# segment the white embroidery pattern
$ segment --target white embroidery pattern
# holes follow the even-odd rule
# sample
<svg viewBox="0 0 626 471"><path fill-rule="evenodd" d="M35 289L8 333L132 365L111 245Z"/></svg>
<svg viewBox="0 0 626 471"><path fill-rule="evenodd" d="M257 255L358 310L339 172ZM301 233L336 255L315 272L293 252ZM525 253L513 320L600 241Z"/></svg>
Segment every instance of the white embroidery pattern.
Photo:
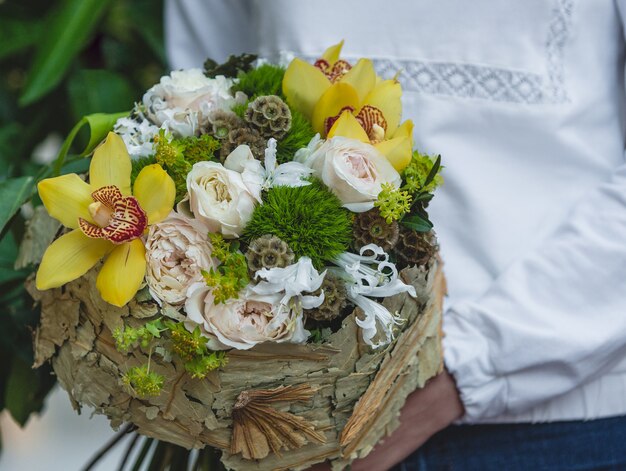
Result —
<svg viewBox="0 0 626 471"><path fill-rule="evenodd" d="M404 90L428 94L454 96L463 98L491 100L497 102L508 102L528 104L553 104L567 102L568 98L565 85L564 70L564 49L570 34L574 0L555 0L545 45L547 59L546 74L538 74L502 68L449 62L440 62L379 58L372 58L378 74L385 78L392 78L401 70L399 80ZM305 55L304 59L312 62L318 57ZM358 57L346 56L347 60L354 62Z"/></svg>

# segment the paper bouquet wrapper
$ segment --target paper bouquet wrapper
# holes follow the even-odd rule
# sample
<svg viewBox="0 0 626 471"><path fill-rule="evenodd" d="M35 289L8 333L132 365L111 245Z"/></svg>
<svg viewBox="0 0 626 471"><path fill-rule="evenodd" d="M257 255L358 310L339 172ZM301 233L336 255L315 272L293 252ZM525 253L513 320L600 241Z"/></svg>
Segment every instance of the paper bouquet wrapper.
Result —
<svg viewBox="0 0 626 471"><path fill-rule="evenodd" d="M305 469L317 462L331 459L334 469L341 469L356 458L366 456L375 445L398 426L399 413L408 395L442 370L441 330L442 302L445 291L445 282L440 261L434 257L426 266L405 268L399 276L417 289L416 299L404 293L385 299L384 304L392 312L398 312L403 320L392 343L376 351L362 342L360 329L354 321L363 314L358 307L345 319L341 328L322 343L301 345L280 343L263 344L246 351L229 350L227 365L201 380L192 378L176 358L168 362L156 353L151 355L151 370L165 376L163 391L159 396L142 399L132 395L120 378L129 368L147 363L148 352L139 348L126 355L116 350L111 331L124 325L140 326L148 319L165 314L147 295L140 295L121 309L103 302L95 286L96 269L59 289L40 292L30 282L29 291L41 305L41 320L35 336L35 367L50 359L61 386L68 392L75 410L87 405L109 418L114 429L125 423L133 423L141 434L188 448L214 447L223 451L222 460L227 468L237 470L272 470Z"/></svg>

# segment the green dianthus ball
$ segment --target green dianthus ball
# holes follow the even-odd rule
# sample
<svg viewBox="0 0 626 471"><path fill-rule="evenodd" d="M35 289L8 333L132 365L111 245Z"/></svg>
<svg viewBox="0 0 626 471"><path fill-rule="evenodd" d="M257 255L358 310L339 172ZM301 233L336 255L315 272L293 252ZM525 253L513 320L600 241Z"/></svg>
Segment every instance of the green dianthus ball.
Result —
<svg viewBox="0 0 626 471"><path fill-rule="evenodd" d="M346 251L351 240L352 218L349 211L341 207L339 199L317 180L310 185L296 188L281 186L272 188L264 196L262 205L257 206L244 232L244 238L249 241L271 233L288 244L297 257L308 256L317 268L322 268L327 261L331 261L341 253Z"/></svg>

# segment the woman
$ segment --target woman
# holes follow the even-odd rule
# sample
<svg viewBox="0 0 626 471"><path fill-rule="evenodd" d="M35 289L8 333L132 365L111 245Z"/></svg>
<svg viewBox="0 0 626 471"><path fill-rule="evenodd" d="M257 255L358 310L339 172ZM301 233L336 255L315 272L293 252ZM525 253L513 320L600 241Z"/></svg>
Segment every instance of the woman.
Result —
<svg viewBox="0 0 626 471"><path fill-rule="evenodd" d="M166 13L168 49L173 68L199 66L206 56L221 60L231 53L254 52L276 60L282 50L313 59L328 46L345 38L344 58L374 57L378 72L390 78L399 70L404 92L404 117L415 121L414 139L420 151L443 154L446 184L430 208L446 266L449 290L444 319L446 372L411 397L402 413L402 427L354 469L383 470L403 461L402 469L626 469L626 220L626 196L624 67L626 0L411 0L317 0L311 3L288 0L169 0ZM445 428L412 457L408 456L441 429ZM446 426L458 419L467 425Z"/></svg>

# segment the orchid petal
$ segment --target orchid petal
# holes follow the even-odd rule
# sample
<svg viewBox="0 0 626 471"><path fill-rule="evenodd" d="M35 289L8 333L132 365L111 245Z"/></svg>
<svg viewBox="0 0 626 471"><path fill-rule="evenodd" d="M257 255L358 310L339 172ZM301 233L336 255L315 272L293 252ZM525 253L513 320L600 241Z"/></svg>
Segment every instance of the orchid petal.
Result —
<svg viewBox="0 0 626 471"><path fill-rule="evenodd" d="M143 242L139 239L135 239L130 242L119 245L113 251L107 258L97 278L96 285L103 299L107 302L115 306L121 307L127 304L135 295L143 282L146 270L145 249Z"/></svg>
<svg viewBox="0 0 626 471"><path fill-rule="evenodd" d="M76 174L68 174L62 176L41 180L38 185L38 189L39 195L46 209L51 216L58 220L65 226L72 229L78 228L78 221L80 217L92 223L92 219L88 209L89 205L94 202L91 195L92 191L90 185L85 182Z"/></svg>
<svg viewBox="0 0 626 471"><path fill-rule="evenodd" d="M306 118L311 119L315 105L319 100L322 95L330 86L330 82L321 70L306 62L296 57L289 65L285 73L282 86L284 94L288 103L302 113Z"/></svg>
<svg viewBox="0 0 626 471"><path fill-rule="evenodd" d="M393 138L406 137L412 140L413 136L413 131L414 125L412 120L405 120L395 131L395 133L388 135L388 138Z"/></svg>
<svg viewBox="0 0 626 471"><path fill-rule="evenodd" d="M140 205L147 215L149 224L155 224L162 221L169 215L173 208L175 200L176 192L175 184L173 180L159 164L145 166L139 173L134 184L133 193Z"/></svg>
<svg viewBox="0 0 626 471"><path fill-rule="evenodd" d="M357 92L353 86L347 83L339 82L330 86L321 96L314 107L311 119L313 129L323 135L326 131L325 127L326 119L338 116L344 108L348 108L353 111L357 109L359 105L359 100Z"/></svg>
<svg viewBox="0 0 626 471"><path fill-rule="evenodd" d="M329 63L329 65L333 65L339 59L343 45L344 45L344 39L337 44L331 46L325 50L321 57L321 58Z"/></svg>
<svg viewBox="0 0 626 471"><path fill-rule="evenodd" d="M377 143L374 145L387 159L397 172L401 172L407 167L411 160L412 156L412 139L407 137L395 137L392 139Z"/></svg>
<svg viewBox="0 0 626 471"><path fill-rule="evenodd" d="M387 124L387 131L391 137L395 132L400 122L402 111L401 97L402 93L401 85L397 81L393 80L384 80L377 84L373 90L365 97L364 104L372 106L378 109L382 112Z"/></svg>
<svg viewBox="0 0 626 471"><path fill-rule="evenodd" d="M376 73L372 61L368 59L360 59L355 66L350 69L340 80L340 82L349 84L353 86L357 93L360 104L363 104L367 96L376 87Z"/></svg>
<svg viewBox="0 0 626 471"><path fill-rule="evenodd" d="M339 118L335 122L328 133L328 139L336 136L340 136L361 141L369 144L370 140L366 132L361 125L350 111L344 111Z"/></svg>
<svg viewBox="0 0 626 471"><path fill-rule="evenodd" d="M106 186L113 185L117 187L123 195L128 196L131 194L131 173L132 167L131 160L125 145L121 137L114 133L110 132L104 142L95 151L91 161L89 172L90 184L93 191Z"/></svg>
<svg viewBox="0 0 626 471"><path fill-rule="evenodd" d="M82 276L90 269L107 253L114 247L111 243L103 239L92 239L83 234L80 229L76 229L66 234L61 236L50 245L45 252L36 276L36 286L40 291L61 286Z"/></svg>

